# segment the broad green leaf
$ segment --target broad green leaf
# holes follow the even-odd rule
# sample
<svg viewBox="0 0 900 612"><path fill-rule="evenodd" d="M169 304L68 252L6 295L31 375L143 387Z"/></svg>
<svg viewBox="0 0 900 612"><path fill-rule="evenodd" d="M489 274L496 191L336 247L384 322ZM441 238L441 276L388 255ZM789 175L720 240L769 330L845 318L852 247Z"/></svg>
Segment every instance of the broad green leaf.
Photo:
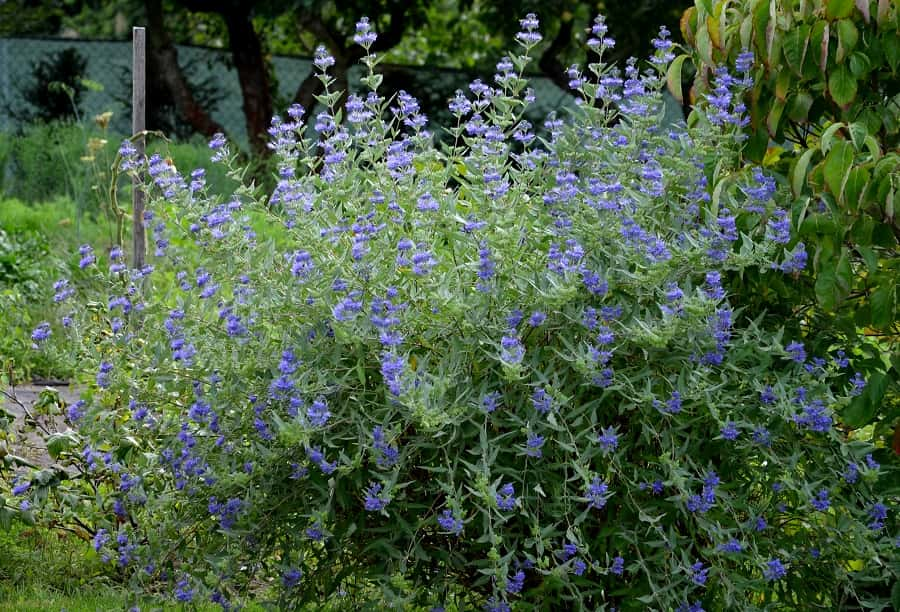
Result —
<svg viewBox="0 0 900 612"><path fill-rule="evenodd" d="M857 81L846 65L841 65L832 71L828 79L828 90L834 102L843 108L847 108L852 103L856 96L858 87Z"/></svg>
<svg viewBox="0 0 900 612"><path fill-rule="evenodd" d="M867 268L869 274L875 274L878 270L878 259L877 255L873 249L867 246L856 245L856 249L866 264ZM870 238L869 242L871 242Z"/></svg>
<svg viewBox="0 0 900 612"><path fill-rule="evenodd" d="M889 278L882 277L877 277L881 282L876 290L872 295L870 299L870 304L872 315L872 322L875 327L882 329L886 329L895 321L895 305L896 283Z"/></svg>
<svg viewBox="0 0 900 612"><path fill-rule="evenodd" d="M793 28L784 34L782 46L783 54L785 60L792 72L798 76L802 74L804 60L809 46L810 26L805 24L801 24Z"/></svg>
<svg viewBox="0 0 900 612"><path fill-rule="evenodd" d="M813 103L813 97L807 91L800 91L791 97L787 111L790 119L799 123L806 123L808 118L809 111Z"/></svg>
<svg viewBox="0 0 900 612"><path fill-rule="evenodd" d="M818 20L812 26L810 31L809 46L805 58L803 68L803 77L820 82L822 76L821 59L821 51L824 45L827 52L828 29L829 23L824 20Z"/></svg>
<svg viewBox="0 0 900 612"><path fill-rule="evenodd" d="M829 190L838 199L840 199L845 184L848 178L853 161L853 152L852 147L847 141L837 140L834 144L826 157L823 170L824 174L824 179Z"/></svg>
<svg viewBox="0 0 900 612"><path fill-rule="evenodd" d="M872 239L872 234L875 223L873 219L867 215L861 215L851 227L850 236L852 243L858 247L867 247L871 245Z"/></svg>
<svg viewBox="0 0 900 612"><path fill-rule="evenodd" d="M868 135L868 131L866 125L860 122L853 122L848 125L848 131L850 132L851 140L857 152L861 151L865 143L866 138Z"/></svg>
<svg viewBox="0 0 900 612"><path fill-rule="evenodd" d="M696 35L696 49L702 61L708 65L713 65L714 63L712 55L712 44L709 33L705 24L700 26Z"/></svg>
<svg viewBox="0 0 900 612"><path fill-rule="evenodd" d="M820 260L820 267L817 276L815 286L815 291L817 302L822 309L826 311L833 311L839 300L840 296L836 275L835 262L830 259L826 261Z"/></svg>
<svg viewBox="0 0 900 612"><path fill-rule="evenodd" d="M830 149L836 133L846 125L841 122L835 122L828 127L821 135L820 142L823 153L827 153Z"/></svg>
<svg viewBox="0 0 900 612"><path fill-rule="evenodd" d="M673 60L669 67L666 77L668 90L677 101L682 104L684 103L682 73L683 65L688 56L686 55L680 55Z"/></svg>
<svg viewBox="0 0 900 612"><path fill-rule="evenodd" d="M795 81L795 77L788 71L781 71L776 78L775 89L775 96L779 101L784 102L787 98L790 87Z"/></svg>
<svg viewBox="0 0 900 612"><path fill-rule="evenodd" d="M861 394L853 399L842 415L842 419L846 425L855 428L862 427L872 422L875 417L880 406L888 386L889 380L887 376L879 371L870 375Z"/></svg>
<svg viewBox="0 0 900 612"><path fill-rule="evenodd" d="M826 0L825 9L825 13L828 18L832 20L847 18L852 12L854 7L854 0Z"/></svg>
<svg viewBox="0 0 900 612"><path fill-rule="evenodd" d="M843 248L835 271L836 287L839 292L839 299L843 301L849 294L852 287L853 275L849 254L847 247Z"/></svg>
<svg viewBox="0 0 900 612"><path fill-rule="evenodd" d="M843 199L850 211L855 212L864 206L863 198L870 178L870 174L867 168L861 167L853 167L850 172L844 187Z"/></svg>
<svg viewBox="0 0 900 612"><path fill-rule="evenodd" d="M891 68L891 72L896 73L900 62L900 37L895 30L894 32L887 32L881 39L882 47L886 61Z"/></svg>
<svg viewBox="0 0 900 612"><path fill-rule="evenodd" d="M811 148L805 151L798 160L791 172L791 183L793 194L797 197L802 193L805 185L810 162L813 156L818 150Z"/></svg>
<svg viewBox="0 0 900 612"><path fill-rule="evenodd" d="M835 59L840 64L855 47L859 38L859 33L853 21L849 19L842 19L836 23L836 29L838 36L838 46Z"/></svg>
<svg viewBox="0 0 900 612"><path fill-rule="evenodd" d="M869 57L864 53L857 51L851 54L848 62L850 69L852 75L858 79L861 80L865 79L872 68L872 63Z"/></svg>
<svg viewBox="0 0 900 612"><path fill-rule="evenodd" d="M767 116L767 120L766 124L769 135L774 139L778 133L778 129L785 106L785 102L783 100L775 99Z"/></svg>

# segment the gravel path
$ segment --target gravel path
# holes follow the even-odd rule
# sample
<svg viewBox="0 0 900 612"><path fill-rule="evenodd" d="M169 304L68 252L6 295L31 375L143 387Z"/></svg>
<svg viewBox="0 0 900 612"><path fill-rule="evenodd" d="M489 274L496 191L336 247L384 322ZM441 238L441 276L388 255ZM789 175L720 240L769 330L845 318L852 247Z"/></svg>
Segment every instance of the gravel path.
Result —
<svg viewBox="0 0 900 612"><path fill-rule="evenodd" d="M79 400L80 389L66 385L43 386L39 385L24 385L5 389L0 394L0 406L14 417L13 423L9 426L9 431L13 433L15 440L8 444L7 452L22 457L41 467L48 467L55 462L48 454L41 433L41 428L26 427L26 411L34 416L34 407L38 402L41 392L48 388L57 392L64 408ZM34 419L49 432L64 432L70 428L61 415L46 416L38 414Z"/></svg>

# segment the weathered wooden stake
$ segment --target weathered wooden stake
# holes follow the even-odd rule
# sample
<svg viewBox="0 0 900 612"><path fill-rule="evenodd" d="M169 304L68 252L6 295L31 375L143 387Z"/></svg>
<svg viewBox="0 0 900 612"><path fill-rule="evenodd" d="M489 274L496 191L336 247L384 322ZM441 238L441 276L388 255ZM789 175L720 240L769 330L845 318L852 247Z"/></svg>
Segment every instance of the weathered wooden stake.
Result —
<svg viewBox="0 0 900 612"><path fill-rule="evenodd" d="M146 40L144 27L133 27L133 78L132 101L132 127L133 135L141 134L145 129L146 97ZM138 269L143 268L145 262L146 242L143 216L144 212L145 196L140 178L136 175L133 179L133 266ZM144 137L140 136L134 143L138 159L142 159L145 153Z"/></svg>

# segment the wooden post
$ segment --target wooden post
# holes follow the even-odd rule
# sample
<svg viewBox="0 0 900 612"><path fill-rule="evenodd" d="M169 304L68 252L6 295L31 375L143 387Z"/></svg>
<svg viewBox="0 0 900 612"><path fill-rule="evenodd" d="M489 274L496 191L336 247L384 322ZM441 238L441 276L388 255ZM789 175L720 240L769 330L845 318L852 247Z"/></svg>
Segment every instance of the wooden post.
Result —
<svg viewBox="0 0 900 612"><path fill-rule="evenodd" d="M144 27L133 27L133 78L132 101L132 127L133 135L141 134L145 129L146 97L146 39ZM143 218L144 214L145 195L142 186L142 182L139 176L134 176L133 181L132 197L133 201L133 264L135 268L140 269L145 265L146 242L144 222ZM144 136L140 136L134 143L137 159L143 159L145 152Z"/></svg>

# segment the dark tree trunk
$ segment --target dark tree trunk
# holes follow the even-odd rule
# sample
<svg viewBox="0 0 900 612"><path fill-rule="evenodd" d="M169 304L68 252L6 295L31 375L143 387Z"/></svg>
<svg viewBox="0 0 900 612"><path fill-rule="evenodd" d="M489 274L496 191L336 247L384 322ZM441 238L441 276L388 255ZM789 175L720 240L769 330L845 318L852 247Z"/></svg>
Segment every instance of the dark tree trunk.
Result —
<svg viewBox="0 0 900 612"><path fill-rule="evenodd" d="M181 117L198 132L208 137L217 132L224 132L223 127L211 118L204 108L198 104L178 63L177 51L170 38L164 24L162 0L146 0L145 5L147 16L148 48L148 81L151 105L155 101L171 99Z"/></svg>
<svg viewBox="0 0 900 612"><path fill-rule="evenodd" d="M250 147L256 155L268 155L267 140L267 129L273 114L273 104L267 68L260 41L251 21L249 9L245 4L234 9L224 9L222 14L227 26L234 65L237 71L243 99L243 109Z"/></svg>

